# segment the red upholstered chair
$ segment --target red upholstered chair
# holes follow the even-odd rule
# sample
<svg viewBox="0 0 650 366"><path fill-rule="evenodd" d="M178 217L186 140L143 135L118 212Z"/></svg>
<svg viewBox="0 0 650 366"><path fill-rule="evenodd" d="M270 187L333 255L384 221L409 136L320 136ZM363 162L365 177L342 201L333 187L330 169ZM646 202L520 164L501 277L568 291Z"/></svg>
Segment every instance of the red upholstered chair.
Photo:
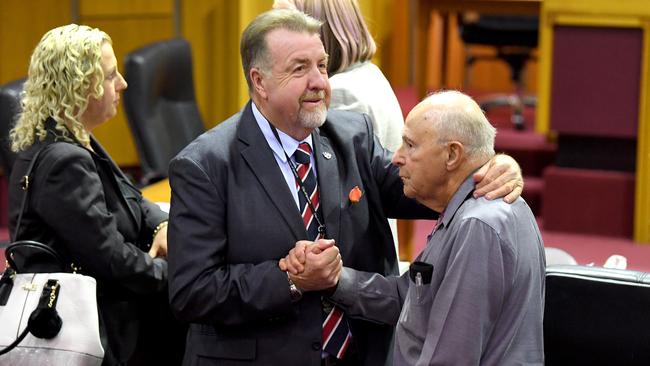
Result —
<svg viewBox="0 0 650 366"><path fill-rule="evenodd" d="M545 190L543 197L542 213L545 230L560 231L631 238L633 228L635 173L627 172L553 167L546 168L544 175Z"/></svg>
<svg viewBox="0 0 650 366"><path fill-rule="evenodd" d="M520 164L524 178L525 187L522 196L528 203L536 217L541 214L542 199L542 195L544 191L544 183L542 179L542 173L545 168L554 162L557 146L553 143L548 142L545 136L530 130L521 131L510 128L498 128L495 143L495 150L510 155ZM492 118L490 121L495 124Z"/></svg>
<svg viewBox="0 0 650 366"><path fill-rule="evenodd" d="M544 135L530 131L519 131L511 129L498 129L495 141L495 150L498 152L505 152L512 156L522 167L523 175L541 177L544 169L555 161L556 145L547 141L547 139Z"/></svg>

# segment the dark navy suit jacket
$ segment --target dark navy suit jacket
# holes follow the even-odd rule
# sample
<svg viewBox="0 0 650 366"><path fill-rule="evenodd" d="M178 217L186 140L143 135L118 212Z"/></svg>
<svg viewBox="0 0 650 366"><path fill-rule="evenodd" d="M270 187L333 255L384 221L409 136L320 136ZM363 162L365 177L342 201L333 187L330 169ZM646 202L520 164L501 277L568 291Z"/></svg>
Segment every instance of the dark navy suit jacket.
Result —
<svg viewBox="0 0 650 366"><path fill-rule="evenodd" d="M182 319L191 323L184 364L229 365L247 363L261 365L321 365L322 292L306 293L300 301L292 304L286 274L279 269L278 260L286 255L298 240L307 239L303 221L271 150L253 116L250 101L242 111L199 137L181 152L170 164L170 181L172 189L169 235L170 298L173 311ZM326 122L312 134L320 191L320 202L327 229L327 237L335 239L345 265L360 270L388 274L397 272L397 263L392 236L386 217L410 218L435 217L434 213L403 196L403 186L396 167L390 163L392 153L382 148L374 136L371 123L366 115L330 110ZM350 323L355 346L363 365L383 365L389 352L392 327L351 318ZM351 203L347 195L357 185L364 193L359 203Z"/></svg>

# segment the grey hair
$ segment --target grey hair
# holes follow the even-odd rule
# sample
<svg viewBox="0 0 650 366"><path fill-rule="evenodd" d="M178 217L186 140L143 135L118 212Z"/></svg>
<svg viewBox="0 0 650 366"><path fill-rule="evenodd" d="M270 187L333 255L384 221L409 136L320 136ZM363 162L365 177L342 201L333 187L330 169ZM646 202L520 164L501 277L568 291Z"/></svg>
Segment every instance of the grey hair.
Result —
<svg viewBox="0 0 650 366"><path fill-rule="evenodd" d="M250 93L253 89L252 81L250 78L250 70L254 67L258 68L263 71L269 71L272 60L270 60L266 39L266 35L272 31L278 29L285 29L293 32L314 34L319 35L322 23L300 11L293 9L273 9L257 16L246 28L243 32L240 44L240 51L243 69Z"/></svg>
<svg viewBox="0 0 650 366"><path fill-rule="evenodd" d="M425 113L424 118L432 120L434 129L438 135L438 143L444 143L455 140L462 143L469 159L488 159L495 155L494 145L496 130L490 123L478 104L469 96L458 91L449 90L437 92L430 95L425 100L432 107Z"/></svg>

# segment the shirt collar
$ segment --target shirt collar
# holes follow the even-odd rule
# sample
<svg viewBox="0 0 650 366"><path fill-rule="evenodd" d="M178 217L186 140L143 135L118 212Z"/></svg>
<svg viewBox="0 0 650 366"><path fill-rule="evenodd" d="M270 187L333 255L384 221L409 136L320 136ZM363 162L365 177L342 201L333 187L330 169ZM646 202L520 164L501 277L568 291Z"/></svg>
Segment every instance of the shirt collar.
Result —
<svg viewBox="0 0 650 366"><path fill-rule="evenodd" d="M301 142L307 142L314 151L311 134L301 141L296 140L282 131L276 128L282 145L280 145L271 128L268 120L261 113L254 102L251 105L254 117L268 144L278 159L284 163L287 162L286 156L287 154L290 158L298 147Z"/></svg>
<svg viewBox="0 0 650 366"><path fill-rule="evenodd" d="M448 227L449 223L455 215L456 212L465 201L470 198L473 192L475 187L475 183L473 179L473 175L475 171L473 171L465 180L459 187L452 197L444 210L444 215L442 219L441 226Z"/></svg>

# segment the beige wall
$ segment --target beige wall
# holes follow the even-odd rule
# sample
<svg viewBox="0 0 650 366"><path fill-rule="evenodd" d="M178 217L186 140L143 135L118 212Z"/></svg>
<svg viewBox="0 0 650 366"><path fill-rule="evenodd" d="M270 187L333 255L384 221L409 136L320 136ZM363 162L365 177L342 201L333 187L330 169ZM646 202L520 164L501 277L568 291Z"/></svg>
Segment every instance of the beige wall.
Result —
<svg viewBox="0 0 650 366"><path fill-rule="evenodd" d="M111 36L113 43L113 47L121 70L125 56L130 51L154 41L174 37L174 0L112 0L108 1L86 0L79 0L79 23L100 28ZM94 135L104 144L110 154L120 165L129 166L137 166L139 162L133 140L128 125L122 103L120 106L116 117L93 130Z"/></svg>
<svg viewBox="0 0 650 366"><path fill-rule="evenodd" d="M167 39L179 35L188 39L192 45L196 94L200 110L207 127L211 127L240 109L248 97L239 59L239 36L244 27L259 13L271 7L273 0L49 0L1 0L0 8L0 84L26 76L30 53L46 30L74 21L103 29L112 37L119 66L123 64L124 57L128 52L154 41ZM121 106L117 116L95 130L94 134L105 146L113 158L122 166L138 166L138 156Z"/></svg>
<svg viewBox="0 0 650 366"><path fill-rule="evenodd" d="M74 21L100 28L112 36L118 64L122 65L125 55L134 49L154 41L167 39L179 35L189 40L192 46L196 95L201 113L207 128L211 127L239 110L248 99L248 95L239 57L239 36L246 25L258 14L270 8L273 0L17 0L0 0L0 84L25 76L31 51L40 38L48 29ZM402 87L413 83L410 67L412 60L408 39L413 23L409 17L409 6L413 0L359 0L360 6L378 46L378 51L374 60L385 72L394 87ZM121 166L137 166L139 160L121 107L116 118L97 128L94 133ZM509 84L507 73L501 65L482 65L480 71L473 74L474 88L507 88ZM455 60L462 60L462 47L456 46L451 57ZM456 61L456 81L463 72L462 62Z"/></svg>
<svg viewBox="0 0 650 366"><path fill-rule="evenodd" d="M1 58L0 65L0 84L26 76L30 56L34 47L46 31L59 25L71 22L70 6L60 7L61 3L68 3L57 0L34 0L29 2L22 0L0 0L0 54Z"/></svg>

